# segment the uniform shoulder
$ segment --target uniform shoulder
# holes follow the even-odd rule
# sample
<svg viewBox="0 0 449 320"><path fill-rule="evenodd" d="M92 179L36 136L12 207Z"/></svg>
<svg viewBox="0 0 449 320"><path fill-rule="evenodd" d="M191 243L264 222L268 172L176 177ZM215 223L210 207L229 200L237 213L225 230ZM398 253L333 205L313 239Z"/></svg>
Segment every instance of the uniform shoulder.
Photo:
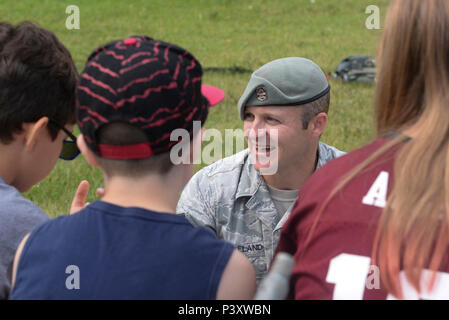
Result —
<svg viewBox="0 0 449 320"><path fill-rule="evenodd" d="M219 160L208 166L198 171L195 175L202 176L212 177L218 175L229 174L229 172L240 172L249 154L249 150L245 148L245 150Z"/></svg>
<svg viewBox="0 0 449 320"><path fill-rule="evenodd" d="M236 171L240 172L241 169L247 158L250 150L246 149L242 151L230 156L221 159L207 167L209 169L207 173L209 177L222 174L227 174L232 171Z"/></svg>
<svg viewBox="0 0 449 320"><path fill-rule="evenodd" d="M330 155L327 156L330 158L337 158L341 156L346 154L346 152L344 151L342 151L333 146L332 146L320 141L319 144L320 152L323 152Z"/></svg>

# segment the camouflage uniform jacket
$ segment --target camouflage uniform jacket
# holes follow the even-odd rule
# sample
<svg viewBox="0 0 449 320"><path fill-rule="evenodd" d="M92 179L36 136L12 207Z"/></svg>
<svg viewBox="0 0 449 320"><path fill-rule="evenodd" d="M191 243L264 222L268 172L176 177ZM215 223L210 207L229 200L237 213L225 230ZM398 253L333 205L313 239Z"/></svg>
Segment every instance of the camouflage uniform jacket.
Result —
<svg viewBox="0 0 449 320"><path fill-rule="evenodd" d="M214 231L218 238L224 239L233 243L238 250L245 254L254 266L258 283L267 271L278 242L282 226L287 219L293 206L293 204L280 219L266 184L259 172L255 170L249 159L249 148L232 156L220 160L204 168L195 174L184 189L177 207L177 214L183 214L195 226L199 225L208 227ZM344 152L320 142L319 147L317 169L332 159L344 154Z"/></svg>

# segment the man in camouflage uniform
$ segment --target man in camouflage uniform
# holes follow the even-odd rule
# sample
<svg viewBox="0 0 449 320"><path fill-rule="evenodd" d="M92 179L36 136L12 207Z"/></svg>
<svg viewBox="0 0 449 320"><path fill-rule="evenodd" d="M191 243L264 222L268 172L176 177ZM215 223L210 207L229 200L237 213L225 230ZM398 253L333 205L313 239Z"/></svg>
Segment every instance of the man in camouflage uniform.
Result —
<svg viewBox="0 0 449 320"><path fill-rule="evenodd" d="M249 148L232 156L223 159L197 172L184 189L177 207L177 213L184 214L191 223L208 227L220 238L232 242L238 250L245 254L254 266L258 282L263 278L267 271L279 239L281 228L288 217L296 199L300 187L312 173L330 160L345 153L318 140L327 122L327 115L330 99L330 87L324 74L316 64L304 58L284 58L270 62L254 72L238 104L239 114L244 123L244 130L248 140ZM264 173L271 165L276 162L276 173ZM277 143L269 136L274 128L277 134ZM270 163L260 160L270 158Z"/></svg>

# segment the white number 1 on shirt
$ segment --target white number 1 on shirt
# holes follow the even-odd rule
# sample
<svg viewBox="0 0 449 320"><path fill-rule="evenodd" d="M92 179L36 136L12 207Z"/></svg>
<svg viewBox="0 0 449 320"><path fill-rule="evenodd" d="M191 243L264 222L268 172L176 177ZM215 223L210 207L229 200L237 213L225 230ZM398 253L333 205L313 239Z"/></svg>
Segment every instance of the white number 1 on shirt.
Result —
<svg viewBox="0 0 449 320"><path fill-rule="evenodd" d="M335 284L333 295L333 300L362 300L366 286L366 282L370 267L371 259L368 257L343 253L330 260L326 281ZM449 300L449 273L437 272L434 286L431 292L427 292L427 285L432 272L426 269L422 271L421 280L421 293L419 294L409 282L406 278L404 271L400 271L400 281L404 298L413 300L418 299ZM397 299L390 293L387 297L388 300Z"/></svg>

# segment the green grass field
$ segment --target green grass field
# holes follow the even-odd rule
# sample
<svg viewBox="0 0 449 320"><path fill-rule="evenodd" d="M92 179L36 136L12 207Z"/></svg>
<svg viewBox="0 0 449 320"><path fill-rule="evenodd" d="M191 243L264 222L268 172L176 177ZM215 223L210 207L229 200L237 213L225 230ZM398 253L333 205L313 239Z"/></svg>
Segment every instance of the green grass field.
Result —
<svg viewBox="0 0 449 320"><path fill-rule="evenodd" d="M0 19L14 23L24 20L32 20L53 31L70 50L80 73L90 52L102 43L134 35L143 34L182 46L194 54L205 68L231 68L236 66L253 71L270 60L288 56L301 56L314 60L326 74L333 72L340 61L346 56L361 54L375 55L382 30L369 30L365 28L365 8L369 5L378 5L381 11L381 27L389 0L317 0L313 2L309 0L139 0L70 1L60 0L3 0L0 4ZM355 83L347 84L331 79L332 92L329 124L321 140L343 150L350 151L370 141L375 135L372 118L374 86ZM86 179L92 184L88 201L95 200L95 188L102 185L101 173L97 170L90 168L82 157L71 162L59 161L55 169L48 177L24 195L53 216L67 213L75 190L81 180ZM212 109L205 128L216 128L222 132L226 129L242 128L242 123L238 117L236 104L250 77L250 73L214 72L205 72L203 82L223 88L227 95L223 103ZM66 8L70 5L77 5L80 10L80 30L66 30Z"/></svg>

